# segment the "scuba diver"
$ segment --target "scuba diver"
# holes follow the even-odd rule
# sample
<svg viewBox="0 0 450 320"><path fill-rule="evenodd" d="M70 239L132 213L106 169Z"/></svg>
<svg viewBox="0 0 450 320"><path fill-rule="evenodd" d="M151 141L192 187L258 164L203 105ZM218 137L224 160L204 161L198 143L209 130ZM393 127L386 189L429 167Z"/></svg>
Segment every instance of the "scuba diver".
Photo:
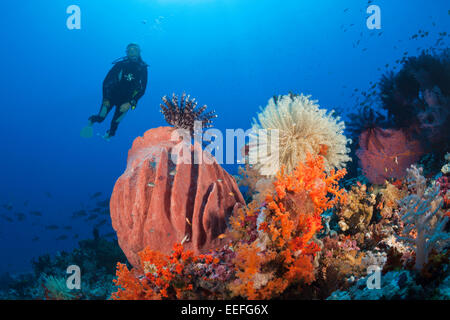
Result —
<svg viewBox="0 0 450 320"><path fill-rule="evenodd" d="M142 97L145 92L147 84L147 69L148 65L141 59L140 48L137 44L131 43L126 47L126 57L121 58L113 62L114 65L105 77L103 84L103 100L98 114L90 117L88 124L81 132L81 136L87 138L92 137L92 127L94 123L99 123L103 122L108 114L114 106L116 107L110 128L103 137L107 141L115 134L119 124L130 109L135 110L138 100Z"/></svg>

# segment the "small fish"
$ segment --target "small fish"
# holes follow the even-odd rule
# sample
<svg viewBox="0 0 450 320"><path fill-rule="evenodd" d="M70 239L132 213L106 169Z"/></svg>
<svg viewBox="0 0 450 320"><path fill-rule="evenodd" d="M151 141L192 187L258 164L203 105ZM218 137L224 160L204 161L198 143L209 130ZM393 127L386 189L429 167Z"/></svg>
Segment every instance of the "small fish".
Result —
<svg viewBox="0 0 450 320"><path fill-rule="evenodd" d="M81 211L77 211L72 214L72 218L87 216L87 212L84 210L79 210Z"/></svg>
<svg viewBox="0 0 450 320"><path fill-rule="evenodd" d="M49 230L56 230L60 228L56 225L48 225L44 227L46 228L44 229Z"/></svg>
<svg viewBox="0 0 450 320"><path fill-rule="evenodd" d="M68 236L66 235L62 235L58 237L57 236L56 240L64 240L68 239Z"/></svg>
<svg viewBox="0 0 450 320"><path fill-rule="evenodd" d="M78 233L77 235L76 233L73 237L74 239L78 239L79 237Z"/></svg>
<svg viewBox="0 0 450 320"><path fill-rule="evenodd" d="M188 234L187 233L183 239L182 238L181 244L184 244L185 242L189 242L190 238Z"/></svg>
<svg viewBox="0 0 450 320"><path fill-rule="evenodd" d="M3 219L11 223L14 221L12 218L6 215L2 214L3 215L0 215Z"/></svg>
<svg viewBox="0 0 450 320"><path fill-rule="evenodd" d="M36 216L42 216L42 213L38 211L31 211L30 214Z"/></svg>
<svg viewBox="0 0 450 320"><path fill-rule="evenodd" d="M37 242L40 238L36 236L32 238L32 242Z"/></svg>
<svg viewBox="0 0 450 320"><path fill-rule="evenodd" d="M150 182L150 183L147 184L147 186L151 187L155 187L155 183Z"/></svg>
<svg viewBox="0 0 450 320"><path fill-rule="evenodd" d="M72 226L64 226L63 229L66 230L72 230Z"/></svg>
<svg viewBox="0 0 450 320"><path fill-rule="evenodd" d="M188 218L186 218L186 222L190 225L191 225L191 223Z"/></svg>
<svg viewBox="0 0 450 320"><path fill-rule="evenodd" d="M91 200L97 198L102 195L102 192L97 192L93 194L92 194L90 198Z"/></svg>
<svg viewBox="0 0 450 320"><path fill-rule="evenodd" d="M397 165L398 165L398 158L399 157L395 156L394 160Z"/></svg>
<svg viewBox="0 0 450 320"><path fill-rule="evenodd" d="M175 176L177 171L175 169L171 171L170 171L169 175L174 176Z"/></svg>
<svg viewBox="0 0 450 320"><path fill-rule="evenodd" d="M234 196L234 193L233 192L229 192L230 197L231 196Z"/></svg>
<svg viewBox="0 0 450 320"><path fill-rule="evenodd" d="M107 200L97 202L97 206L100 207L104 208L105 207L109 207L109 201L110 203L109 199L105 199Z"/></svg>
<svg viewBox="0 0 450 320"><path fill-rule="evenodd" d="M15 213L16 218L17 216L18 221L24 221L26 217L27 216L23 213L22 213L18 212L20 213Z"/></svg>
<svg viewBox="0 0 450 320"><path fill-rule="evenodd" d="M222 239L226 238L226 235L224 234L220 234L218 237L218 239Z"/></svg>
<svg viewBox="0 0 450 320"><path fill-rule="evenodd" d="M388 172L388 169L386 168L384 168L385 172Z"/></svg>
<svg viewBox="0 0 450 320"><path fill-rule="evenodd" d="M223 180L222 179L218 179L217 182L223 182Z"/></svg>
<svg viewBox="0 0 450 320"><path fill-rule="evenodd" d="M84 220L86 221L90 221L94 220L99 216L96 214L92 214L86 219Z"/></svg>
<svg viewBox="0 0 450 320"><path fill-rule="evenodd" d="M112 232L105 234L104 237L116 237L116 233L115 232Z"/></svg>
<svg viewBox="0 0 450 320"><path fill-rule="evenodd" d="M350 8L346 8L346 10L345 8L343 12L347 12L349 9Z"/></svg>
<svg viewBox="0 0 450 320"><path fill-rule="evenodd" d="M100 227L105 224L106 224L107 220L105 219L102 220L95 225L96 228Z"/></svg>
<svg viewBox="0 0 450 320"><path fill-rule="evenodd" d="M45 194L47 197L48 198L53 198L52 194L49 192L45 192Z"/></svg>

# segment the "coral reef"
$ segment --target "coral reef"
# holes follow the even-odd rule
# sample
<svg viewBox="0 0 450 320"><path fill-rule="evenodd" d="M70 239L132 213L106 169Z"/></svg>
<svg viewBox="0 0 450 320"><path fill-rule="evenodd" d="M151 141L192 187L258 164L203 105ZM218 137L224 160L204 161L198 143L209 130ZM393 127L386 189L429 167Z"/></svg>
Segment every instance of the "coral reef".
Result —
<svg viewBox="0 0 450 320"><path fill-rule="evenodd" d="M263 203L267 194L273 189L274 178L261 175L259 171L250 164L246 163L245 166L240 166L238 169L239 179L238 186L248 188L245 194L246 198L246 202L250 202L255 199L259 203Z"/></svg>
<svg viewBox="0 0 450 320"><path fill-rule="evenodd" d="M415 253L415 269L420 271L428 261L429 254L433 249L438 250L443 249L446 244L450 242L450 235L444 229L449 218L441 209L442 205L442 199L439 195L439 187L435 185L427 186L426 179L423 177L421 168L413 166L407 170L408 174L408 184L411 194L400 201L401 209L401 217L405 225L403 232L404 236L400 238L413 246Z"/></svg>
<svg viewBox="0 0 450 320"><path fill-rule="evenodd" d="M47 300L75 300L79 298L79 295L68 288L66 284L66 279L62 277L59 277L43 275L41 280L42 282L42 286L44 290L44 295Z"/></svg>
<svg viewBox="0 0 450 320"><path fill-rule="evenodd" d="M33 273L28 273L8 276L7 282L0 287L0 299L29 300L43 299L50 300L72 300L76 299L91 300L104 300L109 298L114 289L113 280L115 273L115 269L118 262L125 263L126 259L117 242L107 240L101 237L94 237L93 239L81 240L76 248L70 252L63 251L58 253L54 256L46 255L41 256L32 261ZM67 269L71 265L75 265L79 266L82 273L80 290L75 289L69 290L66 285Z"/></svg>
<svg viewBox="0 0 450 320"><path fill-rule="evenodd" d="M128 155L127 168L115 184L110 203L110 209L113 227L116 231L120 245L131 264L136 267L140 266L138 253L147 247L169 254L174 244L183 242L186 249L193 251L197 254L223 245L223 240L218 237L225 232L227 219L232 213L234 207L239 203L244 204L244 200L233 177L226 172L209 153L196 146L186 143L180 152L185 159L181 159L177 150L178 142L171 139L175 129L170 127L160 127L146 132L143 137L136 138ZM173 155L178 156L175 164Z"/></svg>
<svg viewBox="0 0 450 320"><path fill-rule="evenodd" d="M194 131L194 121L200 121L204 129L212 126L212 119L216 117L215 111L204 113L207 107L206 105L198 108L195 99L190 100L190 96L183 93L180 99L174 94L170 100L166 95L162 99L164 103L160 105L162 115L163 113L165 119L169 124L174 126L175 128L188 130L192 134Z"/></svg>
<svg viewBox="0 0 450 320"><path fill-rule="evenodd" d="M375 202L376 204L375 193L367 194L367 187L364 185L358 184L360 185L353 186L351 191L348 194L346 203L340 207L337 213L339 220L338 224L342 231L354 234L360 232L365 231L372 219Z"/></svg>
<svg viewBox="0 0 450 320"><path fill-rule="evenodd" d="M446 175L450 174L450 153L447 153L445 156L445 160L448 162L442 167L441 172L445 175Z"/></svg>
<svg viewBox="0 0 450 320"><path fill-rule="evenodd" d="M139 255L141 264L139 268L142 272L133 269L129 270L126 265L119 263L117 267L117 277L114 281L117 290L110 296L116 300L150 300L173 299L221 299L229 297L229 290L225 287L234 275L232 261L234 253L228 245L207 254L195 255L193 251L187 250L180 244L175 244L170 254L165 254L156 250L144 249Z"/></svg>
<svg viewBox="0 0 450 320"><path fill-rule="evenodd" d="M432 108L440 104L442 113L436 120L441 121L443 116L444 121L448 115L448 110L449 106L447 97L450 97L450 58L449 51L446 50L439 54L432 54L424 52L417 57L410 57L405 60L401 70L395 74L392 72L383 76L380 85L381 90L380 95L382 102L382 107L388 111L389 118L400 127L408 127L414 124L418 118L418 115L430 107Z"/></svg>
<svg viewBox="0 0 450 320"><path fill-rule="evenodd" d="M439 186L440 190L440 195L443 199L444 203L444 209L447 210L446 215L450 217L450 212L448 211L450 208L450 153L446 153L445 159L447 162L442 168L441 170L442 176L439 177L436 182Z"/></svg>
<svg viewBox="0 0 450 320"><path fill-rule="evenodd" d="M359 149L355 150L360 162L363 172L372 183L383 184L385 179L393 178L400 179L406 175L405 171L411 164L418 163L422 157L430 157L438 160L449 150L450 132L447 127L450 120L450 88L448 84L450 77L450 51L446 49L439 53L434 50L428 50L416 57L404 57L401 61L402 65L400 71L396 72L391 71L383 76L378 85L380 91L369 94L378 98L371 99L366 95L370 102L361 103L360 108L356 113L350 115L352 120L348 126L353 139L357 137ZM431 166L433 172L439 163L426 159L421 164L425 166ZM357 174L356 168L350 168L353 176Z"/></svg>
<svg viewBox="0 0 450 320"><path fill-rule="evenodd" d="M340 121L339 117L333 117L333 111L327 113L326 109L320 109L316 100L311 100L309 96L291 94L270 99L265 109L258 114L258 121L254 120L252 137L253 141L249 146L249 157L257 160L255 167L262 175L274 176L283 165L287 172L291 172L297 165L299 161L305 162L307 153L314 155L323 155L324 159L325 169L329 171L334 168L342 168L351 158L347 155L349 151L347 144L351 142L343 133L345 128L344 122ZM276 156L274 150L270 150L266 137L266 132L272 130L278 130L278 147L279 162L275 160ZM268 150L266 156L261 155L260 149ZM259 131L263 129L267 131Z"/></svg>
<svg viewBox="0 0 450 320"><path fill-rule="evenodd" d="M448 268L449 258L448 252L438 254L434 253L424 268L420 273L401 267L396 270L383 271L379 279L380 280L379 287L369 287L367 283L374 281L369 276L360 278L353 284L347 288L338 290L332 293L328 298L330 300L448 300L449 296L448 286L450 277L450 269Z"/></svg>
<svg viewBox="0 0 450 320"><path fill-rule="evenodd" d="M401 271L392 271L387 273L381 277L380 289L370 289L367 284L369 278L361 278L347 291L336 291L327 299L332 300L394 300L417 299L421 299L423 296L423 291L422 287L416 284L414 274L406 270Z"/></svg>
<svg viewBox="0 0 450 320"><path fill-rule="evenodd" d="M229 221L229 229L220 236L225 240L224 246L204 254L199 255L177 243L170 254L147 248L139 254L141 267L130 270L120 263L117 270L117 290L112 298L121 299L317 299L440 299L447 296L448 268L449 253L444 247L449 235L442 228L446 220L439 206L441 200L435 179L428 185L420 170L414 167L408 170L408 179L387 182L382 186L371 187L358 183L347 193L337 185L346 170L326 173L323 156L309 156L289 174L282 168L273 180L272 188L267 191L265 201L255 199L248 204L235 206ZM369 278L364 276L375 267L381 270L381 289L370 289L367 285ZM323 221L327 221L329 232L321 233ZM348 227L345 232L341 229L340 218Z"/></svg>
<svg viewBox="0 0 450 320"><path fill-rule="evenodd" d="M182 244L175 244L170 255L157 250L145 249L139 253L140 267L130 270L122 264L118 264L117 275L117 292L113 295L113 299L161 299L228 298L267 299L279 297L294 297L299 295L303 286L314 282L317 263L317 254L321 249L316 236L321 227L321 214L345 199L345 192L336 185L344 175L346 170L333 171L326 175L323 157L308 156L305 163L300 163L289 175L282 169L277 175L274 185L274 192L267 194L266 205L260 206L255 200L247 206L236 207L230 221L230 231L222 237L227 240L228 244L205 255L196 255L193 251L185 250Z"/></svg>
<svg viewBox="0 0 450 320"><path fill-rule="evenodd" d="M425 53L418 57L405 58L401 72L386 75L380 83L382 107L386 114L364 103L348 131L358 139L359 150L346 147L350 141L344 134L345 124L332 112L327 112L308 96L291 94L272 98L254 121L250 141L242 150L245 160L244 166L239 168L238 183L212 160L213 169L206 169L204 165L183 165L171 163L168 156L176 144L169 139L175 128L160 128L151 130L135 141L129 153L127 169L116 186L111 203L113 220L121 245L131 262L133 269L121 263L117 265L114 299L440 299L449 297L449 188L448 162L442 167L443 156L448 150L449 133L447 129L450 91L448 75L439 74L438 70L449 73L448 51L440 55ZM193 131L193 119L198 119L204 108L195 110L188 97L182 96L180 104L175 96L171 101L164 97L165 106L161 106L167 120L176 127ZM188 142L183 154L191 159L200 154L209 159L213 157ZM353 167L351 176L344 181L347 170L343 168L353 155L358 156L360 168ZM381 289L369 288L371 270L379 270ZM277 142L278 150L271 149L271 142ZM239 191L238 186L244 189L245 201ZM190 114L182 121L184 109ZM202 119L207 126L211 117ZM188 194L187 199L178 195Z"/></svg>
<svg viewBox="0 0 450 320"><path fill-rule="evenodd" d="M406 58L401 69L397 74L392 72L384 76L380 83L380 95L383 107L388 113L389 120L397 127L407 130L412 134L420 137L424 149L428 151L435 150L439 152L448 150L450 137L450 132L447 127L450 119L450 51L447 49L438 54L434 53L424 52L419 56Z"/></svg>

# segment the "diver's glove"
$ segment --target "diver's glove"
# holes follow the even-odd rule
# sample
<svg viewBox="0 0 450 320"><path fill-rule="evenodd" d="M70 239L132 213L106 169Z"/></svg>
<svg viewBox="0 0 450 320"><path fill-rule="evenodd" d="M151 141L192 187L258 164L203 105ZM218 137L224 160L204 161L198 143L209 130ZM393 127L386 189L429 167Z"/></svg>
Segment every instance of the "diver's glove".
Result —
<svg viewBox="0 0 450 320"><path fill-rule="evenodd" d="M131 108L133 111L136 107L137 103L137 101L133 99L133 100L130 101Z"/></svg>

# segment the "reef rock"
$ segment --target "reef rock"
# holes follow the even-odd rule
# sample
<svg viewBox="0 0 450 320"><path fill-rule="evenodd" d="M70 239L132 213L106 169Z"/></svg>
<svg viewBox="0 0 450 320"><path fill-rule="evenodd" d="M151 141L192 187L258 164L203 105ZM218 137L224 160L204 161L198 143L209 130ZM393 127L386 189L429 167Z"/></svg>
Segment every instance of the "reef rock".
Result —
<svg viewBox="0 0 450 320"><path fill-rule="evenodd" d="M361 278L352 286L346 291L341 291L339 290L334 292L326 300L401 300L424 299L424 289L416 283L414 274L406 269L401 271L392 271L380 276L380 285L378 289L375 285L373 288L369 288L368 284L376 285L376 282L373 277L370 280L369 277Z"/></svg>
<svg viewBox="0 0 450 320"><path fill-rule="evenodd" d="M110 203L112 226L116 230L119 244L132 266L139 267L138 253L146 247L169 254L175 243L183 243L186 249L192 250L196 253L203 253L222 245L224 240L218 236L226 231L228 218L235 208L245 203L243 198L233 177L226 172L217 162L214 157L199 146L173 139L174 127L160 127L146 132L143 137L136 138L128 154L127 167L115 184ZM196 156L201 161L194 161Z"/></svg>
<svg viewBox="0 0 450 320"><path fill-rule="evenodd" d="M360 149L358 149L356 153L359 159L364 174L372 184L384 184L385 180L391 178L402 179L406 174L406 170L411 165L419 161L424 152L419 141L410 139L406 135L403 130L374 128L363 132L359 138Z"/></svg>

